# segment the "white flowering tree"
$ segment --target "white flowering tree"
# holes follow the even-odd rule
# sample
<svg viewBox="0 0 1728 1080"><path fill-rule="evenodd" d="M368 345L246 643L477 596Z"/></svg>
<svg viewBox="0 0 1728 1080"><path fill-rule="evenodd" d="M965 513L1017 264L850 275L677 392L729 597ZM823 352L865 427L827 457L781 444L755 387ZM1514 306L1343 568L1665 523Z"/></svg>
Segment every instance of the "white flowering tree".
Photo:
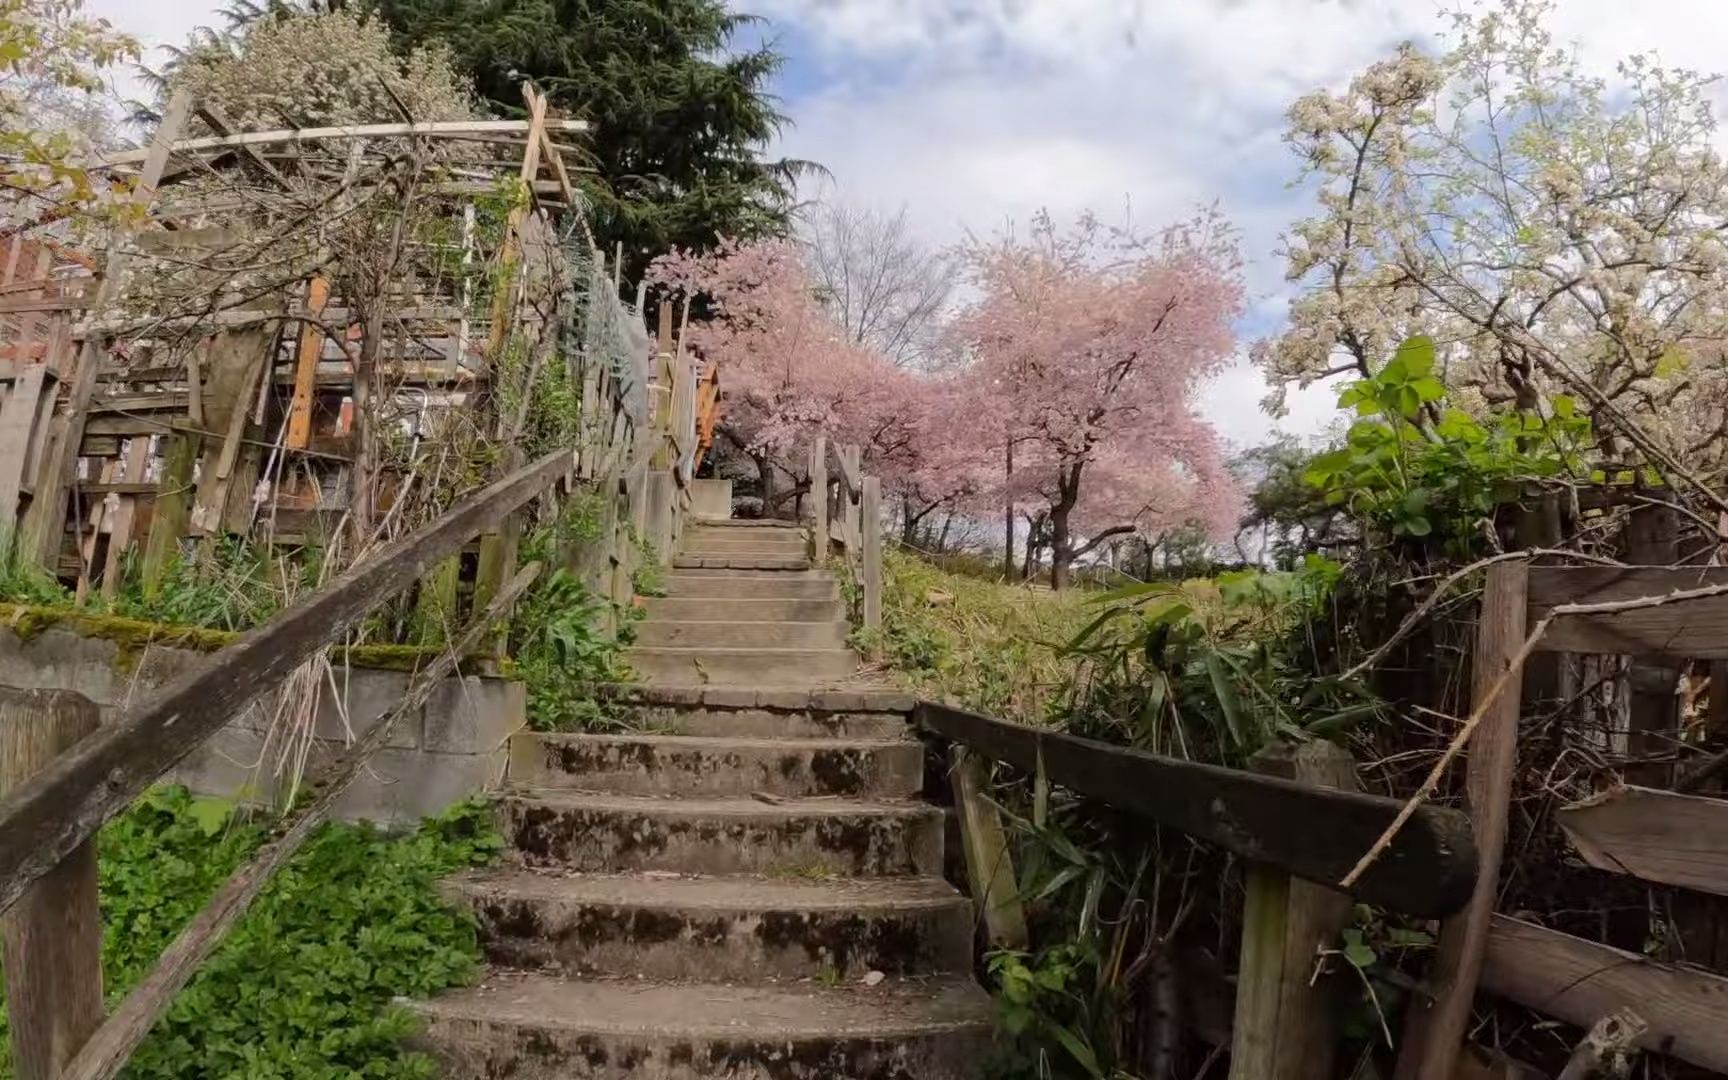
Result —
<svg viewBox="0 0 1728 1080"><path fill-rule="evenodd" d="M1300 285L1285 333L1256 347L1258 357L1278 387L1350 372L1365 377L1391 358L1398 341L1420 332L1438 341L1445 379L1468 402L1543 411L1563 391L1591 412L1610 456L1635 452L1676 483L1701 493L1728 451L1728 388L1723 351L1728 328L1728 171L1717 151L1705 77L1634 56L1621 64L1615 85L1585 74L1572 54L1555 47L1543 25L1552 5L1541 0L1501 0L1487 12L1451 15L1450 51L1434 58L1409 45L1368 68L1343 91L1310 93L1290 109L1287 138L1315 187L1319 212L1295 225L1286 239L1289 278Z"/></svg>
<svg viewBox="0 0 1728 1080"><path fill-rule="evenodd" d="M137 41L115 31L107 21L86 15L81 0L0 0L0 223L10 229L56 219L93 197L92 182L79 161L105 127L103 105L97 97L105 70L138 55Z"/></svg>
<svg viewBox="0 0 1728 1080"><path fill-rule="evenodd" d="M399 55L392 47L389 30L381 21L342 10L320 13L286 9L243 23L234 34L202 34L180 52L165 82L165 91L186 87L200 104L216 106L240 128L265 128L396 121L408 116L417 121L460 119L476 116L479 109L467 80L455 72L447 48L434 44Z"/></svg>

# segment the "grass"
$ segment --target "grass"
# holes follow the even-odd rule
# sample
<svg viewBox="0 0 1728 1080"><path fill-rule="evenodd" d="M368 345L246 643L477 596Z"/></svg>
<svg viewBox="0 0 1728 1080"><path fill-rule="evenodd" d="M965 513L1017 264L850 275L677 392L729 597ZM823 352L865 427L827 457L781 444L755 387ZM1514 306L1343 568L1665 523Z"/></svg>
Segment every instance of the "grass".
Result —
<svg viewBox="0 0 1728 1080"><path fill-rule="evenodd" d="M885 658L911 689L997 715L1021 719L1044 719L1071 673L1073 661L1060 653L1094 614L1085 591L1056 592L947 572L905 552L885 551L884 629L880 640L860 639L860 646L879 645Z"/></svg>

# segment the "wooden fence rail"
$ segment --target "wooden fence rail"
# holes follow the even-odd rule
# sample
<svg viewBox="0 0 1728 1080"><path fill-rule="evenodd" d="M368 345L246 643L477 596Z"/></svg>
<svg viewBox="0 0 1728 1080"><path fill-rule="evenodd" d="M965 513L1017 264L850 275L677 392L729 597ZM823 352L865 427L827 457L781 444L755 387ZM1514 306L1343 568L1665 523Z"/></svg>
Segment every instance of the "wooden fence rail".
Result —
<svg viewBox="0 0 1728 1080"><path fill-rule="evenodd" d="M1050 782L1208 842L1240 856L1321 885L1333 886L1397 815L1402 805L1398 800L1162 756L1000 720L948 706L922 702L916 709L914 722L927 731L1029 773L1042 772ZM1438 916L1456 912L1470 896L1475 880L1475 852L1465 816L1445 808L1423 807L1384 856L1350 893L1360 899L1413 915Z"/></svg>
<svg viewBox="0 0 1728 1080"><path fill-rule="evenodd" d="M1396 1075L1399 1080L1453 1080L1479 989L1584 1028L1629 1008L1645 1026L1636 1044L1715 1071L1728 1071L1728 976L1671 964L1495 912L1501 859L1518 749L1520 650L1536 632L1530 651L1597 653L1684 661L1728 658L1728 568L1675 566L1565 567L1505 563L1489 568L1477 634L1474 692L1479 703L1510 670L1513 685L1494 698L1471 742L1467 779L1468 803L1481 858L1477 890L1465 912L1445 922L1429 979L1433 1002L1412 1009ZM1621 784L1571 806L1556 808L1556 818L1586 862L1600 870L1717 894L1728 892L1728 801ZM1670 688L1666 731L1651 729L1657 739L1674 746L1683 740ZM1641 734L1635 717L1626 739Z"/></svg>

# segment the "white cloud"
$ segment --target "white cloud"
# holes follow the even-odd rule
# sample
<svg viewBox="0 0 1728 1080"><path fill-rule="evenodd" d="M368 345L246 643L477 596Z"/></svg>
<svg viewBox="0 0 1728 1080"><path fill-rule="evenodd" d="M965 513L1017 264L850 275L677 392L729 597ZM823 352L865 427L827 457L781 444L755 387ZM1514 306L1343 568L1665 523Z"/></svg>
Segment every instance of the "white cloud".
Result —
<svg viewBox="0 0 1728 1080"><path fill-rule="evenodd" d="M1242 230L1252 327L1264 328L1281 315L1288 292L1276 252L1278 234L1309 205L1287 186L1295 164L1280 143L1283 111L1295 97L1319 86L1339 86L1402 39L1430 39L1444 28L1441 0L749 0L743 5L794 29L801 86L818 67L817 89L786 103L796 125L783 139L786 151L827 165L841 199L887 207L908 206L910 218L936 244L1026 218L1041 207L1066 217L1086 207L1118 217L1126 205L1142 225L1157 225L1216 198ZM1615 62L1628 52L1655 50L1665 63L1711 70L1728 33L1728 4L1720 0L1559 0L1552 25L1560 44L1575 45L1586 66L1611 78ZM1291 391L1289 415L1276 425L1257 409L1265 383L1241 362L1219 377L1203 394L1204 407L1233 442L1254 442L1276 428L1307 434L1333 423L1335 388Z"/></svg>

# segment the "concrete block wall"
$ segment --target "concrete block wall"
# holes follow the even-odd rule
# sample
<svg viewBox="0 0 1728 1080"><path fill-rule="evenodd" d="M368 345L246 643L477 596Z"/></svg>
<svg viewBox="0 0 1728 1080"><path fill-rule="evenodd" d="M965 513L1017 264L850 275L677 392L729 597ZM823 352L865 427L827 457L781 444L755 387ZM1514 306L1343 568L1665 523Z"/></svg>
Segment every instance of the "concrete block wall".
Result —
<svg viewBox="0 0 1728 1080"><path fill-rule="evenodd" d="M346 820L370 820L387 827L408 826L463 799L496 789L505 779L510 735L525 726L526 692L520 681L470 675L447 678L422 708L401 720L387 743L337 805L335 815ZM183 784L196 793L262 803L285 797L289 776L311 774L403 697L410 677L402 671L338 665L322 690L311 730L290 731L275 721L275 695L255 702L181 762L164 780ZM54 626L26 638L0 624L0 685L21 689L72 689L96 701L106 723L138 696L207 661L205 652L151 645L135 651L109 639Z"/></svg>
<svg viewBox="0 0 1728 1080"><path fill-rule="evenodd" d="M732 516L732 481L728 479L693 479L690 484L691 504L689 511L692 517L699 519L726 519Z"/></svg>

